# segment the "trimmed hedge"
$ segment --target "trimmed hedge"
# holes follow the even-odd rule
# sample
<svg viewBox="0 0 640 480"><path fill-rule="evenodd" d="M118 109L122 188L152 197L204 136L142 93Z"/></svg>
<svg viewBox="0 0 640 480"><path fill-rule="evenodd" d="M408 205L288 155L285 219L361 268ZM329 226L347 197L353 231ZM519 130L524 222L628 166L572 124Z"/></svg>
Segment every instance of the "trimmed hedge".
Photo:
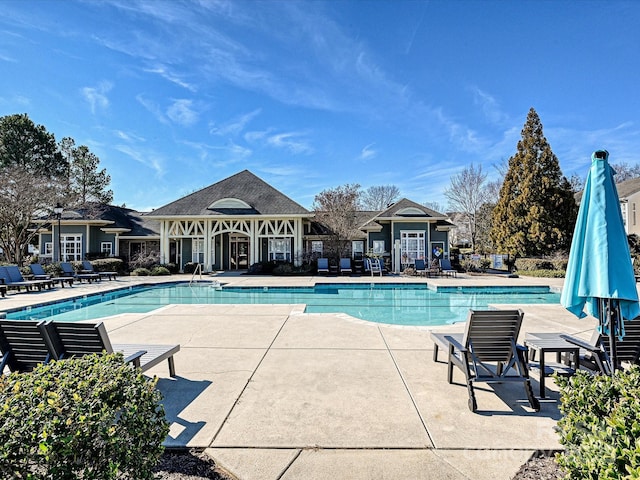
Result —
<svg viewBox="0 0 640 480"><path fill-rule="evenodd" d="M523 271L517 272L521 275L526 276L536 277L553 278L565 278L566 271L562 270L529 270Z"/></svg>
<svg viewBox="0 0 640 480"><path fill-rule="evenodd" d="M580 371L570 378L556 377L556 381L561 389L561 402L560 409L564 416L558 423L560 441L566 448L564 452L557 454L557 461L571 479L623 479L640 478L640 386L640 368L634 366L626 371L616 371L615 376L595 375Z"/></svg>
<svg viewBox="0 0 640 480"><path fill-rule="evenodd" d="M568 260L566 259L546 259L524 258L518 258L515 263L516 269L520 271L551 270L555 270L566 271Z"/></svg>
<svg viewBox="0 0 640 480"><path fill-rule="evenodd" d="M122 275L126 271L126 267L125 263L122 259L116 258L103 258L91 261L95 271L104 272L110 272L115 271Z"/></svg>
<svg viewBox="0 0 640 480"><path fill-rule="evenodd" d="M162 397L155 387L156 381L150 381L130 365L125 363L121 354L92 355L41 365L29 373L14 373L0 376L0 478L44 479L153 479L153 469L163 452L162 444L169 430L160 401Z"/></svg>

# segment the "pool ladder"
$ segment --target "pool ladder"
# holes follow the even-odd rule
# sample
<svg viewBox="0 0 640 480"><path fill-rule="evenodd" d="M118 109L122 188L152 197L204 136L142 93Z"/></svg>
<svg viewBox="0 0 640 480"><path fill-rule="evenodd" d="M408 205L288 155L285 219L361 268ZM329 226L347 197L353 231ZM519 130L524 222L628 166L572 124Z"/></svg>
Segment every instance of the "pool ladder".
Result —
<svg viewBox="0 0 640 480"><path fill-rule="evenodd" d="M189 283L189 286L191 286L194 281L196 274L200 275L199 276L199 279L202 280L202 264L198 263L197 263Z"/></svg>

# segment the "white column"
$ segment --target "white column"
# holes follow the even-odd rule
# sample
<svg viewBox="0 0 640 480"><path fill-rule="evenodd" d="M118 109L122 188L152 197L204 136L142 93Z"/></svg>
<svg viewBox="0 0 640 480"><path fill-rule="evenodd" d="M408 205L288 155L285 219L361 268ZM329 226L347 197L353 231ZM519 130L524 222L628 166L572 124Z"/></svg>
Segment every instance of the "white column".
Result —
<svg viewBox="0 0 640 480"><path fill-rule="evenodd" d="M301 259L303 252L303 229L302 220L303 219L299 218L294 221L294 241L296 248L294 254L294 265L298 267L301 263Z"/></svg>
<svg viewBox="0 0 640 480"><path fill-rule="evenodd" d="M205 220L204 231L204 264L205 262L204 269L205 272L210 272L211 268L213 262L211 256L211 244L212 246L211 237L211 230L212 232L211 224L211 220Z"/></svg>
<svg viewBox="0 0 640 480"><path fill-rule="evenodd" d="M254 218L250 222L250 251L249 266L259 261L259 224L258 225L259 220Z"/></svg>
<svg viewBox="0 0 640 480"><path fill-rule="evenodd" d="M170 220L162 220L160 223L160 257L161 263L166 264L169 262L169 238L168 233Z"/></svg>

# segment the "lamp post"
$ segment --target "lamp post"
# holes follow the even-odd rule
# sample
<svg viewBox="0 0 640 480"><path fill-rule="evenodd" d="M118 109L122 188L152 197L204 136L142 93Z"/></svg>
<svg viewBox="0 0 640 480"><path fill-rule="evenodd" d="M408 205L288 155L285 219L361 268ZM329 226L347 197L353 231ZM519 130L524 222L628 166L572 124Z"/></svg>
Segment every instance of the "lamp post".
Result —
<svg viewBox="0 0 640 480"><path fill-rule="evenodd" d="M62 213L64 209L59 202L56 205L53 210L55 214L57 219L58 229L58 261L60 262L62 258L62 252L61 229L61 219Z"/></svg>

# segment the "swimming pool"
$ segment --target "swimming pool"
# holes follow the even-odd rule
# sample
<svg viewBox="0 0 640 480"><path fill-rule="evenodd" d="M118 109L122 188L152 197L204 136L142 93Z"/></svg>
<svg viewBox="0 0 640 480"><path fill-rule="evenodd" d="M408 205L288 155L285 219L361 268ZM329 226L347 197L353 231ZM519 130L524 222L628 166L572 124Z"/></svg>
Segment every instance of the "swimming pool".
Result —
<svg viewBox="0 0 640 480"><path fill-rule="evenodd" d="M387 324L437 326L466 320L469 308L482 309L491 304L542 304L559 303L560 294L552 292L548 287L445 287L431 288L425 284L318 284L313 287L218 287L214 284L187 284L183 283L133 287L7 313L7 319L42 319L49 318L65 321L91 320L124 313L146 313L169 304L306 304L305 313L344 313L360 319Z"/></svg>

